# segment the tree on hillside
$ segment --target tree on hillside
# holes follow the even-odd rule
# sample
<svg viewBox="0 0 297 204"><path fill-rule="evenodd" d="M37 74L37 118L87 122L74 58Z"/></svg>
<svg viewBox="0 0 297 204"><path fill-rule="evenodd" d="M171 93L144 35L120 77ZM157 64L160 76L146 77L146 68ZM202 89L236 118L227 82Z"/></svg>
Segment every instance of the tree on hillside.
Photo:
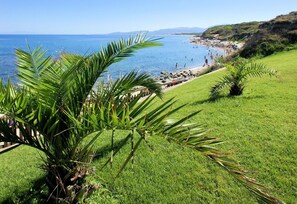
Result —
<svg viewBox="0 0 297 204"><path fill-rule="evenodd" d="M131 97L133 88L143 86L158 97L162 96L161 87L147 74L130 73L106 86L99 86L98 92L94 92L93 88L99 78L111 64L118 62L132 55L136 50L147 47L160 45L153 39L148 39L143 34L135 37L110 43L99 52L85 56L66 54L61 55L59 60L54 60L39 48L28 52L18 49L16 51L19 82L17 86L11 83L0 83L0 112L5 114L13 123L7 123L7 120L0 120L0 141L18 143L30 146L42 152L43 168L46 172L46 184L48 188L47 203L78 203L92 186L88 185L85 179L89 171L94 154L94 142L104 134L110 134L110 158L108 162L112 163L114 157L123 146L127 144L131 145L131 150L120 170L121 172L131 159L133 163L134 154L141 142L148 140L150 136L157 135L165 137L170 140L197 150L218 164L252 192L258 199L266 202L277 203L281 202L264 191L263 185L245 176L245 171L226 153L213 146L220 142L215 138L210 138L194 123L186 125L184 122L198 113L198 111L175 122L168 119L171 115L182 108L183 106L174 107L175 101L171 99L154 108L150 107L155 99L150 97L140 101L141 96ZM115 147L115 133L118 129L124 136L119 146ZM15 132L17 127L24 137L18 137Z"/></svg>
<svg viewBox="0 0 297 204"><path fill-rule="evenodd" d="M222 78L221 78L219 82L211 88L210 93L211 98L215 98L219 96L221 91L228 87L229 91L229 95L232 96L237 96L242 94L245 87L246 81L247 83L248 78L255 77L260 77L264 75L276 76L276 71L270 68L269 68L262 64L253 63L249 63L245 60L241 59L240 60L236 60L233 64L226 65L227 74Z"/></svg>

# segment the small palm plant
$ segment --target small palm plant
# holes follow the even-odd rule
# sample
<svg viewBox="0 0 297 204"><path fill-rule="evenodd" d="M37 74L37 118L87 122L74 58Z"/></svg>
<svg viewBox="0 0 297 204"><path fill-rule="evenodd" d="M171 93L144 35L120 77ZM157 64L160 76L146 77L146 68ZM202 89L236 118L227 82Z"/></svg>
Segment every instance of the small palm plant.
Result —
<svg viewBox="0 0 297 204"><path fill-rule="evenodd" d="M47 173L45 181L48 188L48 197L45 202L52 203L77 203L84 194L88 193L90 186L86 184L85 179L89 171L94 154L94 142L105 133L110 133L110 157L108 162L112 163L114 157L125 144L130 143L131 151L119 172L123 170L129 161L133 160L135 152L143 140L148 140L150 136L157 135L165 137L170 140L194 149L200 152L229 172L232 176L250 190L259 200L272 203L282 203L264 190L263 185L246 176L246 171L231 158L229 154L220 150L212 145L220 143L218 139L208 137L202 129L195 123L186 125L185 121L196 115L199 111L193 113L175 122L169 121L170 116L180 109L185 105L174 107L175 101L171 99L154 108L148 109L154 101L154 97L149 97L140 101L141 96L131 97L133 89L138 86L146 87L150 92L158 97L162 96L160 85L153 80L149 75L145 74L130 73L112 83L107 86L99 86L98 91L94 93L93 88L97 80L106 70L110 65L132 55L136 50L147 47L160 45L155 40L147 38L143 34L135 37L110 43L99 52L86 56L63 54L59 60L54 60L39 48L29 52L18 49L16 53L19 80L19 84L15 85L9 82L5 84L0 81L0 112L5 114L14 124L8 124L6 120L0 120L0 141L18 143L30 146L39 150L43 159L43 168ZM119 146L115 147L115 133L119 129L124 136ZM22 137L17 136L14 129L20 129Z"/></svg>
<svg viewBox="0 0 297 204"><path fill-rule="evenodd" d="M248 78L255 77L260 77L263 75L268 75L272 76L276 75L276 71L265 66L266 65L254 63L248 63L247 61L240 59L242 60L237 60L232 64L226 65L227 73L218 83L211 88L210 92L211 98L215 98L218 97L221 91L226 88L229 88L229 95L232 96L237 96L242 94L245 87L246 82Z"/></svg>

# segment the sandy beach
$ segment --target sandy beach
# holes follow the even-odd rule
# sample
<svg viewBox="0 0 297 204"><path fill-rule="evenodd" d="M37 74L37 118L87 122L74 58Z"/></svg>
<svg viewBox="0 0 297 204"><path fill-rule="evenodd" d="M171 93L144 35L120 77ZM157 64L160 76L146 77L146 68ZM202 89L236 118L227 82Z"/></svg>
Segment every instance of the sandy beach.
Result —
<svg viewBox="0 0 297 204"><path fill-rule="evenodd" d="M212 47L218 49L222 49L225 53L225 55L229 55L232 53L237 51L243 47L244 43L235 41L225 41L217 39L207 39L200 37L195 36L191 38L191 43L202 45L209 47Z"/></svg>

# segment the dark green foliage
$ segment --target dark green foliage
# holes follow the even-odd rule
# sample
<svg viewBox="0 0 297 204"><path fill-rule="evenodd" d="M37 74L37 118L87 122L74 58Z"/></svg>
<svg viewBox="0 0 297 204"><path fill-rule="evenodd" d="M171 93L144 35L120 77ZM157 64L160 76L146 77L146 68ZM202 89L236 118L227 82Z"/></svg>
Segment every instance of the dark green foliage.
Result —
<svg viewBox="0 0 297 204"><path fill-rule="evenodd" d="M261 22L247 22L249 23L244 23L231 25L227 25L215 26L208 29L202 34L202 37L207 38L213 39L215 38L221 40L228 40L245 41L255 33L258 31L258 27L260 23Z"/></svg>
<svg viewBox="0 0 297 204"><path fill-rule="evenodd" d="M238 83L234 83L230 88L229 95L232 96L237 96L242 94L243 92L244 87L243 84Z"/></svg>
<svg viewBox="0 0 297 204"><path fill-rule="evenodd" d="M0 82L0 111L5 114L7 118L14 121L15 128L19 129L23 137L18 137L6 120L0 120L0 140L28 145L37 149L43 153L43 168L47 174L45 180L48 190L48 198L46 202L54 203L59 202L72 203L82 199L94 186L86 185L85 178L89 170L89 165L92 160L92 146L94 142L105 130L122 128L128 131L128 136L140 124L136 122L132 123L133 118L130 111L134 111L139 97L134 100L127 107L126 95L136 86L144 86L152 93L161 96L161 86L145 74L129 74L119 81L112 85L113 89L104 89L105 96L99 101L89 96L96 81L106 69L110 65L132 55L136 50L147 47L159 45L154 39L146 39L144 35L140 35L126 40L121 39L118 43L114 42L109 44L99 52L88 56L83 56L67 54L63 54L60 60L54 60L39 48L28 52L18 49L16 53L17 57L18 76L20 80L19 87L9 82L5 85ZM141 121L143 131L151 132L146 128L146 121ZM92 138L88 143L84 143L84 138ZM133 117L137 117L143 111L138 111ZM150 128L157 132L154 125L150 124Z"/></svg>
<svg viewBox="0 0 297 204"><path fill-rule="evenodd" d="M277 17L269 21L265 22L251 22L238 24L228 25L215 26L208 29L202 34L202 37L212 39L226 40L237 41L242 41L246 42L243 48L240 52L240 56L245 58L249 58L257 56L264 57L283 50L290 50L296 48L297 38L297 12L292 12L286 15L277 16Z"/></svg>
<svg viewBox="0 0 297 204"><path fill-rule="evenodd" d="M264 57L283 50L289 50L296 47L297 39L297 12L292 12L287 15L282 15L275 18L270 21L261 24L257 33L254 34L247 42L240 54L241 58L242 57L248 58L256 56Z"/></svg>
<svg viewBox="0 0 297 204"><path fill-rule="evenodd" d="M263 75L267 74L271 76L276 75L276 71L272 69L268 68L262 64L248 63L249 62L243 59L238 59L232 64L226 65L226 66L228 73L215 85L211 88L210 93L211 98L217 98L220 94L221 91L225 88L229 88L229 95L232 96L237 96L242 94L245 87L246 80L251 77L260 77Z"/></svg>
<svg viewBox="0 0 297 204"><path fill-rule="evenodd" d="M287 38L284 38L279 35L273 34L269 34L268 32L262 31L261 31L251 38L246 44L240 54L241 57L250 58L255 56L264 57L283 50L290 47L291 43Z"/></svg>

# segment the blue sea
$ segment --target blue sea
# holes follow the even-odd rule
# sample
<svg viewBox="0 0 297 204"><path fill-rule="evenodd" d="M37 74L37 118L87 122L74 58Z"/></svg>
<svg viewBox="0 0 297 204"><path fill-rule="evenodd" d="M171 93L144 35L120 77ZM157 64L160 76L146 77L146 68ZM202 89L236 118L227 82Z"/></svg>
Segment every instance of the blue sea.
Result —
<svg viewBox="0 0 297 204"><path fill-rule="evenodd" d="M133 56L118 63L112 65L108 70L108 74L113 79L118 77L133 70L141 72L146 72L154 76L158 76L162 72L174 72L185 69L200 67L204 64L204 56L208 56L209 48L214 52L221 52L212 48L189 43L191 36L179 36L171 35L169 36L154 36L162 38L158 41L163 44L163 46L153 47L140 50ZM58 57L60 53L65 52L80 54L84 55L92 53L100 50L101 46L105 46L108 42L120 39L120 37L127 38L130 36L120 35L115 35L109 34L111 35L0 35L0 78L6 81L9 77L13 82L17 80L16 76L17 72L15 64L15 49L20 48L28 51L28 45L32 49L40 46L47 51L48 54L54 57Z"/></svg>

